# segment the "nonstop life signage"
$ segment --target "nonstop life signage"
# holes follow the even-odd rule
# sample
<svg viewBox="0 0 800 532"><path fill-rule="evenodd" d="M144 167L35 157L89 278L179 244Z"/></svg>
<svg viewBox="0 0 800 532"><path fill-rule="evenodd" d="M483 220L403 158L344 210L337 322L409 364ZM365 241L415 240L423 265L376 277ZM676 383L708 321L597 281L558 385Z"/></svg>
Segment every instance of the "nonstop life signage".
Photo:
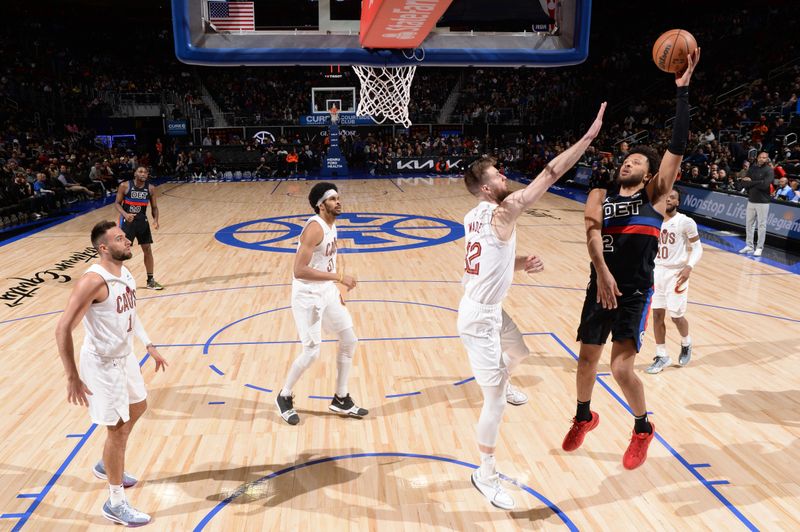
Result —
<svg viewBox="0 0 800 532"><path fill-rule="evenodd" d="M370 116L358 116L354 113L339 113L339 125L374 125L375 123ZM315 114L313 115L301 115L299 118L300 125L316 125L325 126L330 125L330 114Z"/></svg>
<svg viewBox="0 0 800 532"><path fill-rule="evenodd" d="M687 213L722 221L744 227L746 222L747 197L684 186L676 184L681 191L681 210ZM789 203L783 203L771 202L767 222L767 233L773 235L800 241L800 205Z"/></svg>

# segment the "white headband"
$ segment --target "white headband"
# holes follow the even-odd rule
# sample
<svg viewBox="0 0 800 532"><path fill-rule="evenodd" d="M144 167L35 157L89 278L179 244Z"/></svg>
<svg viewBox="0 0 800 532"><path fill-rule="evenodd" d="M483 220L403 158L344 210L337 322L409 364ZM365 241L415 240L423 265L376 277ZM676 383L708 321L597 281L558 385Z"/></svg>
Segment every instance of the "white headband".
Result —
<svg viewBox="0 0 800 532"><path fill-rule="evenodd" d="M326 191L321 198L317 201L316 206L318 207L328 199L333 196L339 194L336 190L331 188Z"/></svg>

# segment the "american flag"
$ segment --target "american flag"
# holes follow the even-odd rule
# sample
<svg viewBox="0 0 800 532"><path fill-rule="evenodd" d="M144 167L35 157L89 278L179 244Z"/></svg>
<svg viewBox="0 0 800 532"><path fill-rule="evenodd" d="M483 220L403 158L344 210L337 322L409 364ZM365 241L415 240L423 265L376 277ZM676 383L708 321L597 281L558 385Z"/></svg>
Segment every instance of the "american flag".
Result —
<svg viewBox="0 0 800 532"><path fill-rule="evenodd" d="M218 30L229 31L255 31L254 16L254 2L238 2L216 1L209 1L208 6L209 20Z"/></svg>

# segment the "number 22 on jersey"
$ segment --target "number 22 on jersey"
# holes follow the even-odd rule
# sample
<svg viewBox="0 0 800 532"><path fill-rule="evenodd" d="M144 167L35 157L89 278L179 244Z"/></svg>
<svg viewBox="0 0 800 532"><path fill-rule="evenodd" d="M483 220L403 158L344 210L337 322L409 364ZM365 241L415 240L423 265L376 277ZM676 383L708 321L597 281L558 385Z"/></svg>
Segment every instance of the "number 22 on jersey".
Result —
<svg viewBox="0 0 800 532"><path fill-rule="evenodd" d="M478 242L468 242L466 246L465 267L465 271L467 274L478 275L480 270L480 264L478 260L481 254L481 244Z"/></svg>

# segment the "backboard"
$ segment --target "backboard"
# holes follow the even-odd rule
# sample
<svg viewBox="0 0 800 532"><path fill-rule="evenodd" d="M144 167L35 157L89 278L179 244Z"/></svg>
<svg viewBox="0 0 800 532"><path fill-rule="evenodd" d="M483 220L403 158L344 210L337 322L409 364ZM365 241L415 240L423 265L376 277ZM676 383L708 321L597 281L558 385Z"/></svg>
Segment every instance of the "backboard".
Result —
<svg viewBox="0 0 800 532"><path fill-rule="evenodd" d="M222 2L203 0L172 0L175 52L179 60L189 64L223 65L356 65L397 67L410 65L429 66L538 67L571 65L584 61L588 54L591 0L453 0L445 14L417 49L366 49L359 45L361 0L254 0L250 2ZM410 3L434 0L401 0ZM378 0L363 0L369 5Z"/></svg>

